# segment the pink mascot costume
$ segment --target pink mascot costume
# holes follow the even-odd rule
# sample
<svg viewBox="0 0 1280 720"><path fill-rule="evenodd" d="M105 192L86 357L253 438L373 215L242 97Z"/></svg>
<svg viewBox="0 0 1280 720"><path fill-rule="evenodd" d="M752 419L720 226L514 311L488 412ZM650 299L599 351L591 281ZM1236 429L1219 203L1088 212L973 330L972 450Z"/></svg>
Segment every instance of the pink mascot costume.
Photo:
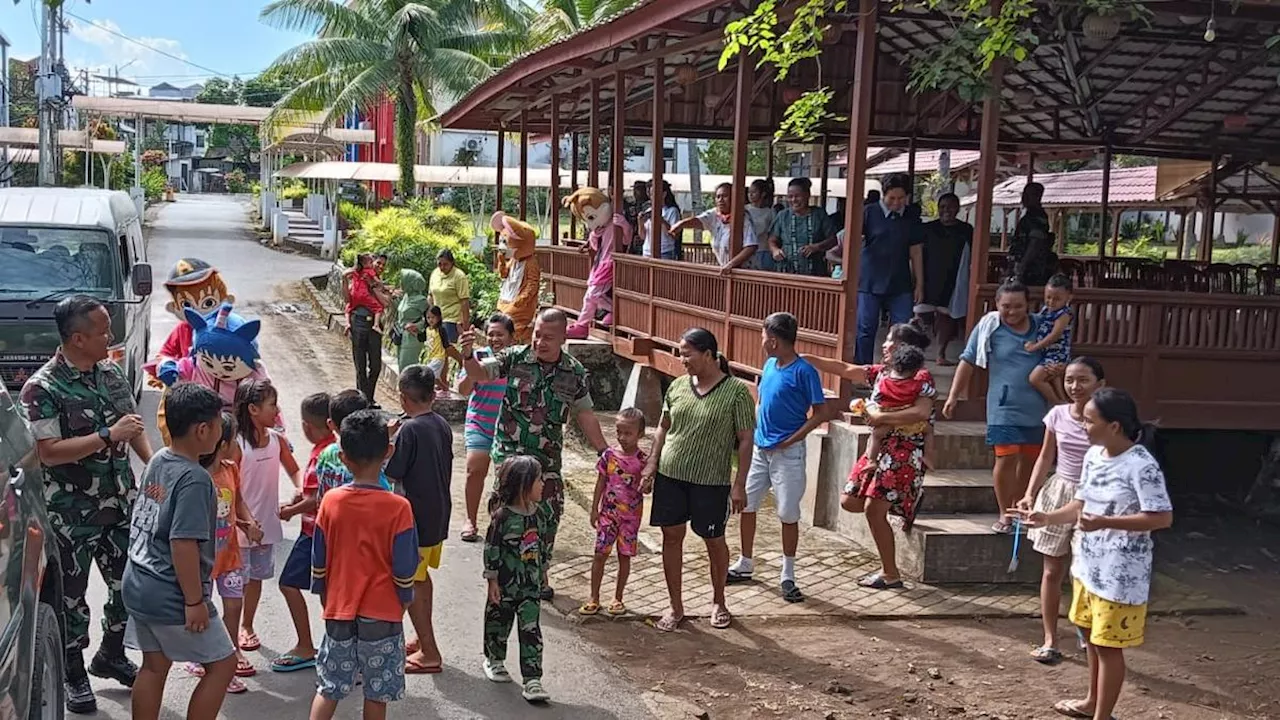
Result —
<svg viewBox="0 0 1280 720"><path fill-rule="evenodd" d="M588 230L587 242L582 252L592 252L594 257L582 308L577 320L568 327L567 338L582 339L587 337L598 312L604 311L603 325L610 326L612 321L613 253L620 248L624 251L631 245L632 227L623 215L615 213L610 198L596 188L582 187L564 199L564 203Z"/></svg>

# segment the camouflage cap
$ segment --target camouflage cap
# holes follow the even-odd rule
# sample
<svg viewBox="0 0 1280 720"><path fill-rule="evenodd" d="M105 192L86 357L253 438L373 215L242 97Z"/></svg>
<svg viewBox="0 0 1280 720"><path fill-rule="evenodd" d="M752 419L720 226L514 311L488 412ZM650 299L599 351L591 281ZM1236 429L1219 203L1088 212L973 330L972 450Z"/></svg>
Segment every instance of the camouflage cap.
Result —
<svg viewBox="0 0 1280 720"><path fill-rule="evenodd" d="M175 263L165 284L169 286L181 286L197 284L205 281L217 270L205 261L195 258L182 258Z"/></svg>

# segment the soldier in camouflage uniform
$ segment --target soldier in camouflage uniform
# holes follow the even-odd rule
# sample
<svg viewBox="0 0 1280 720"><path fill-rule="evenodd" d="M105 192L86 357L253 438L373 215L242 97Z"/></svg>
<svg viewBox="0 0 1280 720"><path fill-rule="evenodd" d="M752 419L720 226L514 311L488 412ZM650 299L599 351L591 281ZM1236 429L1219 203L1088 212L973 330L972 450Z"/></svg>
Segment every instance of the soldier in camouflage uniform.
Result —
<svg viewBox="0 0 1280 720"><path fill-rule="evenodd" d="M587 370L563 349L566 338L567 318L560 310L546 309L535 320L531 344L514 346L483 362L476 360L471 354L474 330L461 335L461 353L466 361L466 372L471 377L508 380L497 423L492 453L493 467L498 468L509 456L526 455L539 459L543 468L543 502L550 511L550 521L544 539L550 557L564 505L564 487L561 475L564 425L569 420L571 411L590 444L601 454L607 446L590 398ZM544 571L541 599L550 599L554 593L546 582Z"/></svg>
<svg viewBox="0 0 1280 720"><path fill-rule="evenodd" d="M112 339L109 314L100 301L80 294L60 301L54 311L62 343L55 355L24 384L20 399L35 434L46 479L45 494L50 520L58 542L64 594L63 621L66 665L67 707L73 712L93 712L97 706L86 672L131 686L138 670L124 654L123 637L127 618L120 591L127 555L134 484L128 450L130 445L145 463L152 453L125 373L107 358ZM90 612L85 598L91 566L96 563L110 592L103 614L104 641L86 671L82 652L88 645Z"/></svg>

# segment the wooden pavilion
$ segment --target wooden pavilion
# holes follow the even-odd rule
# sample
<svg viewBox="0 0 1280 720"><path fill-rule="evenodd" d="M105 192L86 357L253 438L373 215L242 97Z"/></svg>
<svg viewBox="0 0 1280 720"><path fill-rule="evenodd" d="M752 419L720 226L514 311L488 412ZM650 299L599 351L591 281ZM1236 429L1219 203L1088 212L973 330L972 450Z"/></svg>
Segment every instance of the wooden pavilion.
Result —
<svg viewBox="0 0 1280 720"><path fill-rule="evenodd" d="M1265 43L1280 23L1280 8L1249 0L1231 6L1198 0L1152 3L1149 22L1116 23L1105 40L1083 21L1081 7L1038 0L1041 42L1023 63L993 68L988 99L971 104L950 93L911 94L905 87L911 52L949 35L953 24L942 14L878 0L859 0L834 22L821 58L821 84L834 90L836 112L849 118L822 128L823 141L854 147L958 148L979 151L969 323L990 306L995 290L988 273L997 161L1101 153L1105 158L1099 212L1109 214L1110 157L1118 152L1207 162L1201 201L1211 221L1218 202L1252 201L1251 192L1275 193L1261 178L1251 188L1223 187L1219 180L1237 176L1241 167L1280 160L1280 91ZM770 138L794 89L820 86L814 61L797 65L785 86L747 61L716 71L725 25L745 14L744 4L712 0L643 0L618 16L511 62L442 115L444 127L516 132L521 139L516 185L528 188L527 149L531 135L570 136L573 158L583 142L590 162L582 179L575 163L570 184L623 188L622 153L615 153L610 168L596 165L602 137L621 148L625 136L648 136L658 148L666 136L733 139L736 208L745 207L747 141ZM1280 430L1280 376L1269 371L1280 358L1280 298L1271 292L1234 293L1211 287L1128 283L1102 281L1076 291L1075 350L1105 359L1110 380L1136 393L1146 414L1170 428ZM681 371L671 350L686 327L712 328L737 371L751 378L764 363L758 339L762 318L784 308L800 319L802 352L852 359L862 216L846 213L845 281L737 269L725 275L705 264L616 256L615 326L607 333L618 353L676 375ZM573 248L553 245L539 250L556 306L579 308L589 267L587 257ZM863 197L867 154L849 152L846 197ZM551 207L559 213L560 150L553 142ZM1216 11L1217 37L1206 43L1204 23ZM661 188L662 162L653 169L654 188ZM509 184L499 157L497 185ZM738 242L742 214L737 212L732 237Z"/></svg>

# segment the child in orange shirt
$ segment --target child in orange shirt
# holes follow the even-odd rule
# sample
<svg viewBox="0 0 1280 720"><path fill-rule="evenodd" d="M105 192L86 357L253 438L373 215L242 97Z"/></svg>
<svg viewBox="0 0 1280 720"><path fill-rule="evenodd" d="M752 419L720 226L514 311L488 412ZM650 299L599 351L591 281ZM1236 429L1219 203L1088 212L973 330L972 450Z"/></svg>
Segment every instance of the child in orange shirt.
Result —
<svg viewBox="0 0 1280 720"><path fill-rule="evenodd" d="M419 560L417 535L410 501L380 487L381 466L392 454L386 416L377 410L360 410L343 419L340 432L341 459L354 478L354 483L332 489L323 494L316 521L312 552L312 591L321 595L326 628L317 657L317 692L311 708L311 720L330 720L336 711L338 702L352 692L358 675L362 676L364 697L363 718L386 718L386 703L404 698L405 655L402 618L413 598L414 578Z"/></svg>

